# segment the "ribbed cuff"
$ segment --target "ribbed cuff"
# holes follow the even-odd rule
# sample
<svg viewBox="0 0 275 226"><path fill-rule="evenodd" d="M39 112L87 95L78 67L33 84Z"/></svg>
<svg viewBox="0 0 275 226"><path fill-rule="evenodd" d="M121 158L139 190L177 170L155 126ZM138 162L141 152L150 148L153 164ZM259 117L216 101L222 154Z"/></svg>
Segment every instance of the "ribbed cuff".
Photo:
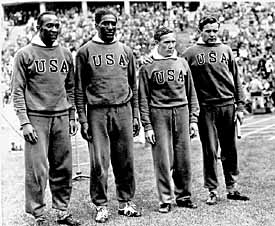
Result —
<svg viewBox="0 0 275 226"><path fill-rule="evenodd" d="M30 121L26 113L24 112L19 112L21 113L17 112L17 115L19 119L20 125L22 126L26 124L29 124L30 122Z"/></svg>

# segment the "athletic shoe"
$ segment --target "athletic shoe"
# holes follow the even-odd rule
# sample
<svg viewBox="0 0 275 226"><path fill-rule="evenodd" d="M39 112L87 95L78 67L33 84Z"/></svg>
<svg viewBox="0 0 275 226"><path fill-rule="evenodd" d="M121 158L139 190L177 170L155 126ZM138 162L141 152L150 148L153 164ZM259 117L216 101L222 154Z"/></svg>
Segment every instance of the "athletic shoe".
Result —
<svg viewBox="0 0 275 226"><path fill-rule="evenodd" d="M109 211L107 207L108 206L99 206L97 207L96 208L97 213L96 216L95 221L99 223L104 223L108 220L110 213L109 215Z"/></svg>
<svg viewBox="0 0 275 226"><path fill-rule="evenodd" d="M159 212L162 213L167 213L171 211L171 204L169 203L163 203L161 204L160 204L159 208Z"/></svg>
<svg viewBox="0 0 275 226"><path fill-rule="evenodd" d="M214 192L210 192L209 195L208 200L207 198L206 204L210 205L214 205L218 203L217 202L218 198L216 193Z"/></svg>
<svg viewBox="0 0 275 226"><path fill-rule="evenodd" d="M135 204L130 202L129 202L125 203L125 204L123 208L119 207L118 212L118 214L123 215L129 217L139 217L141 216L141 212L137 210L137 208Z"/></svg>
<svg viewBox="0 0 275 226"><path fill-rule="evenodd" d="M58 215L57 222L58 224L62 224L72 226L80 226L81 224L78 220L74 219L71 214L65 214L67 215L59 216Z"/></svg>
<svg viewBox="0 0 275 226"><path fill-rule="evenodd" d="M47 219L44 215L40 216L35 219L35 226L49 226L49 223Z"/></svg>
<svg viewBox="0 0 275 226"><path fill-rule="evenodd" d="M191 199L187 199L183 200L177 200L176 202L178 207L182 207L194 209L198 207L196 204L191 201Z"/></svg>
<svg viewBox="0 0 275 226"><path fill-rule="evenodd" d="M246 201L250 200L249 197L245 196L246 195L241 195L239 191L233 191L235 192L231 192L227 194L227 199L236 200Z"/></svg>

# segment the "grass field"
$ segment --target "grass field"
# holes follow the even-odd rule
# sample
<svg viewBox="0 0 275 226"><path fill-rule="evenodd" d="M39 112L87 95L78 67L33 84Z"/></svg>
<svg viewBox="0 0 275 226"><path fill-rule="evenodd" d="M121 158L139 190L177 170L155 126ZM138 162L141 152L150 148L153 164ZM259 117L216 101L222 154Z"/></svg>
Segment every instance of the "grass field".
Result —
<svg viewBox="0 0 275 226"><path fill-rule="evenodd" d="M275 226L274 215L275 217L275 170L274 139L266 139L265 135L257 134L252 139L248 136L238 141L239 153L239 160L241 173L239 181L239 185L242 192L250 196L251 201L247 202L235 201L230 201L226 199L224 182L220 163L219 162L220 184L219 190L221 199L218 205L214 206L209 206L204 203L207 197L207 191L203 188L202 169L202 155L199 139L192 140L193 198L200 207L194 210L185 209L174 206L171 213L167 214L159 214L154 174L153 174L151 151L149 147L145 148L143 144L135 143L135 158L136 180L137 187L134 201L138 206L142 208L143 216L140 218L128 218L117 215L117 204L115 196L114 180L110 168L109 189L110 208L112 214L109 221L102 225L115 226L113 225L138 226L231 226ZM32 224L33 220L30 216L24 213L24 159L23 152L10 152L10 140L15 139L20 143L22 138L8 127L0 123L1 159L1 193L2 215L3 226L23 226ZM97 225L94 221L95 211L90 202L89 193L89 179L84 179L74 182L70 209L74 215L82 221L83 225ZM84 143L78 135L77 142L80 153L80 162L84 163L88 162L88 154L85 142ZM47 213L51 220L51 225L55 226L53 212L50 207L51 205L49 190L47 191ZM89 174L89 165L83 164L81 168L83 174ZM75 138L73 138L73 145L75 145ZM269 125L275 122L270 120ZM76 166L73 171L77 171Z"/></svg>

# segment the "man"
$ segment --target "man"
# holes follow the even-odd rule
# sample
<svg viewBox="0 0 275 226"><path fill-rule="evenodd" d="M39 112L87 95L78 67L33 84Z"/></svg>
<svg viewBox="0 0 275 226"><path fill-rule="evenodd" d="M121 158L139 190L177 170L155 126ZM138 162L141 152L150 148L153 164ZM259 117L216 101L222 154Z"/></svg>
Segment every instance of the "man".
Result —
<svg viewBox="0 0 275 226"><path fill-rule="evenodd" d="M118 213L130 217L138 217L142 215L131 201L135 192L135 184L133 160L133 135L135 136L139 134L138 107L138 102L136 82L135 62L131 49L115 39L117 19L116 15L110 10L106 9L98 9L95 14L95 18L96 28L98 32L94 38L79 49L76 56L76 105L81 126L81 131L83 138L87 140L89 145L91 170L90 191L91 200L95 204L97 212L95 220L98 222L103 223L107 221L109 216L107 193L107 185L109 162L111 161L115 178L117 197L119 204Z"/></svg>
<svg viewBox="0 0 275 226"><path fill-rule="evenodd" d="M72 152L70 140L70 134L75 135L77 128L75 121L74 92L74 79L73 60L69 51L59 45L56 40L60 32L60 24L58 19L54 12L47 11L39 15L37 22L38 33L33 39L31 43L19 50L15 58L13 76L13 94L14 106L22 128L25 141L25 172L26 212L32 214L36 220L36 225L49 225L44 213L45 203L44 198L48 177L52 198L52 207L57 210L57 221L59 224L74 225L80 225L67 211L71 194L72 186Z"/></svg>
<svg viewBox="0 0 275 226"><path fill-rule="evenodd" d="M203 152L204 174L204 185L209 191L209 197L205 203L212 205L217 204L217 189L218 185L217 164L217 157L218 147L220 143L222 165L224 174L227 192L227 198L234 200L250 200L247 196L241 195L237 189L237 175L239 174L236 143L235 138L235 115L241 123L243 119L244 99L241 82L238 74L237 65L230 47L221 43L217 37L220 25L217 19L211 16L207 16L202 18L199 23L200 38L196 44L188 48L183 55L187 60L191 69L197 93L200 106L200 114L198 123L199 131Z"/></svg>
<svg viewBox="0 0 275 226"><path fill-rule="evenodd" d="M166 213L170 212L174 194L175 193L176 202L179 207L194 208L198 208L191 200L191 178L190 155L190 134L192 138L197 135L197 118L199 114L199 107L190 69L185 59L177 57L175 49L176 43L176 38L173 30L165 27L161 27L156 30L154 37L157 47L152 56L153 60L152 64L143 65L140 70L139 95L139 100L141 116L141 120L145 131L145 139L152 144L152 152L159 199L159 213Z"/></svg>

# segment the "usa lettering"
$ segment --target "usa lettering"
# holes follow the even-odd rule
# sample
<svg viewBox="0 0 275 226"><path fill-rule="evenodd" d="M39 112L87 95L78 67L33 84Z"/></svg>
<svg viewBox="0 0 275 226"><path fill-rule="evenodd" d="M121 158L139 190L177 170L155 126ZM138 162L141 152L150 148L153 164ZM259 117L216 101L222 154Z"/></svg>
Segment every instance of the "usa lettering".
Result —
<svg viewBox="0 0 275 226"><path fill-rule="evenodd" d="M196 55L196 60L198 65L203 65L209 63L209 64L213 64L218 62L221 63L228 64L228 58L226 54L224 53L221 54L221 56L218 56L217 52L213 51L212 51L207 54L203 53Z"/></svg>
<svg viewBox="0 0 275 226"><path fill-rule="evenodd" d="M122 67L127 67L128 63L128 61L125 56L121 54L122 55L117 56L112 53L107 53L109 54L101 55L92 55L91 57L92 63L93 65L98 67L105 66L109 66L120 65Z"/></svg>
<svg viewBox="0 0 275 226"><path fill-rule="evenodd" d="M41 60L36 60L34 61L36 70L36 72L43 73L44 73L47 71L54 73L60 72L65 73L66 73L69 71L69 67L66 61L67 60L62 60L59 64L59 60L57 59L50 59L47 63L45 59L39 59Z"/></svg>
<svg viewBox="0 0 275 226"><path fill-rule="evenodd" d="M166 82L172 82L176 81L180 83L183 83L184 81L184 77L186 73L185 73L181 70L178 72L173 69L169 69L167 70L153 71L152 73L152 77L156 82L156 83L160 84L164 84Z"/></svg>

